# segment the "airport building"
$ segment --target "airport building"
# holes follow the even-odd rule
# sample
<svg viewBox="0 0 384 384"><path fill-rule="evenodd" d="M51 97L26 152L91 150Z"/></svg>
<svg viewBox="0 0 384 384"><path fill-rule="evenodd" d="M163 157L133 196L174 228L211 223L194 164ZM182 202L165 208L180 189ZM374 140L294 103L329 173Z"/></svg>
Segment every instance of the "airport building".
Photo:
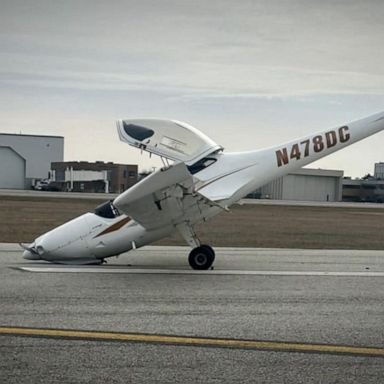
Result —
<svg viewBox="0 0 384 384"><path fill-rule="evenodd" d="M110 162L107 163L100 161L94 163L82 161L80 162L53 162L51 166L51 183L57 190L62 191L97 193L99 192L112 193L121 193L133 185L138 181L138 166L130 164L117 164Z"/></svg>
<svg viewBox="0 0 384 384"><path fill-rule="evenodd" d="M384 180L384 162L378 162L380 163L375 163L374 176L374 178L380 180Z"/></svg>
<svg viewBox="0 0 384 384"><path fill-rule="evenodd" d="M343 201L358 202L363 202L384 203L384 162L380 162L375 164L374 172L374 176L368 175L360 179L356 179L346 178L343 181Z"/></svg>
<svg viewBox="0 0 384 384"><path fill-rule="evenodd" d="M302 169L279 178L267 184L256 191L247 197L279 200L317 201L341 201L342 197L343 171L335 170L312 169L302 168Z"/></svg>
<svg viewBox="0 0 384 384"><path fill-rule="evenodd" d="M0 133L0 189L29 189L35 180L45 179L49 177L50 166L52 162L63 161L64 151L64 137L58 136L47 136Z"/></svg>

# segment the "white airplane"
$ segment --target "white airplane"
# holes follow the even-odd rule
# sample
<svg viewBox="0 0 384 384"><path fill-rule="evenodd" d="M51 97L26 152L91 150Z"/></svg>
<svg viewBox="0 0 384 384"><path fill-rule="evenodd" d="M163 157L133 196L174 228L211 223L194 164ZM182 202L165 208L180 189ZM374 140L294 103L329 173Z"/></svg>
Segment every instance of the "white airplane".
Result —
<svg viewBox="0 0 384 384"><path fill-rule="evenodd" d="M201 132L187 124L176 121L151 119L129 120L118 120L117 125L120 140L143 151L160 156L166 165L131 187L113 200L97 207L93 213L87 213L40 236L31 244L25 247L23 258L31 260L44 260L57 263L74 264L89 264L102 263L104 259L144 246L169 235L177 229L192 249L188 261L193 269L209 269L214 262L215 254L211 246L201 244L194 231L194 225L209 219L253 191L271 181L384 129L384 112L345 125L301 138L275 147L247 152L229 153Z"/></svg>

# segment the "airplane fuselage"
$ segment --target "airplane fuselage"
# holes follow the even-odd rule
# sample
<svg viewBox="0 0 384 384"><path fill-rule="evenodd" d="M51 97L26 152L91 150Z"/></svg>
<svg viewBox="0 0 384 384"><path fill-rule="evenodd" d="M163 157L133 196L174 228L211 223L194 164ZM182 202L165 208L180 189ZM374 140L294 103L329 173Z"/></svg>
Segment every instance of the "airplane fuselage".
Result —
<svg viewBox="0 0 384 384"><path fill-rule="evenodd" d="M178 229L191 246L198 246L199 242L193 233L193 226L200 222L205 221L227 208L258 188L273 180L384 129L384 112L339 127L311 135L274 147L255 151L235 153L225 153L209 142L215 150L192 164L184 165L175 161L174 165L158 170L104 206L93 213L87 213L40 236L24 252L24 258L35 260L39 259L60 263L80 264L99 263L105 259L151 243L169 235ZM134 220L123 212L131 212L142 219ZM145 144L135 143L139 148ZM167 139L167 145L171 145L171 141Z"/></svg>

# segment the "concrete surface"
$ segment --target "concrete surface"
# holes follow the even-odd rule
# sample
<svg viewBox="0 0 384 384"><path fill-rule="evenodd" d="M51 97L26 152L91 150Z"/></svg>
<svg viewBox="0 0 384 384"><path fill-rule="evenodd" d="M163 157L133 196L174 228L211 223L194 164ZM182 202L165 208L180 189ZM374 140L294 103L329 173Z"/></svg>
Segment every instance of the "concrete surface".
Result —
<svg viewBox="0 0 384 384"><path fill-rule="evenodd" d="M76 339L68 337L29 337L6 334L0 336L0 382L9 383L106 383L219 383L379 383L384 382L384 357L361 355L352 351L346 355L336 353L336 346L373 347L384 353L384 283L384 252L374 251L285 250L220 248L216 250L215 269L202 275L188 272L187 247L148 247L113 259L106 265L95 268L90 272L83 271L60 273L60 271L28 272L23 267L65 269L69 267L23 260L18 246L9 244L0 246L0 326L51 329L110 331L136 334L169 335L294 343L302 343L309 346L323 345L331 349L326 353L301 353L289 351L235 348L229 345L222 347L188 346L177 344ZM109 269L127 269L127 273L100 273ZM155 273L128 273L130 270L153 269ZM217 275L217 271L233 271L232 274ZM268 272L289 272L283 277ZM156 273L161 269L173 273ZM307 272L303 276L292 272ZM242 274L248 271L260 274ZM332 277L325 272L335 272Z"/></svg>

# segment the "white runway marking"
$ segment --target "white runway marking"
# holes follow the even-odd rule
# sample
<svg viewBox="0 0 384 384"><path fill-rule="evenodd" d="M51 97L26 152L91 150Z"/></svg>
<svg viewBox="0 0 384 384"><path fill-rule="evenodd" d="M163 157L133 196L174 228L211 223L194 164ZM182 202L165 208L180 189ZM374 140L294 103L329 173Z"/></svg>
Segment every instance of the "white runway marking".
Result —
<svg viewBox="0 0 384 384"><path fill-rule="evenodd" d="M97 267L86 267L81 266L77 267L20 267L21 270L29 272L42 273L98 273L121 274L149 274L200 275L248 275L271 276L328 276L373 277L384 277L384 272L370 272L348 271L350 272L336 271L276 271L234 270L222 270L218 269L210 270L195 270L165 269L149 269L119 268Z"/></svg>

